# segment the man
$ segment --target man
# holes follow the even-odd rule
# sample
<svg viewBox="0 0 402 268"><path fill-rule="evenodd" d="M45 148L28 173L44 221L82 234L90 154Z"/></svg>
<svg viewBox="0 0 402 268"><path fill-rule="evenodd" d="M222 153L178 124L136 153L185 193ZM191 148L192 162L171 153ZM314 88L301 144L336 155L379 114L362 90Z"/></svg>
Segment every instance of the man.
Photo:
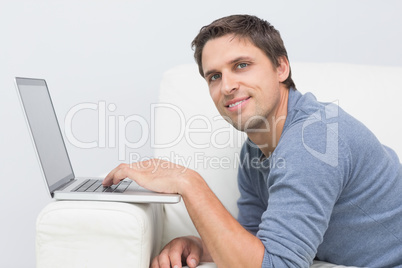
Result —
<svg viewBox="0 0 402 268"><path fill-rule="evenodd" d="M278 31L267 22L253 16L237 15L222 18L203 28L193 42L195 57L201 74L207 81L211 96L220 114L236 128L247 133L248 139L242 149L238 180L241 196L238 201L239 215L237 220L225 209L198 173L177 165L164 168L162 164L154 173L153 164L133 166L123 164L114 169L105 179L104 185L114 184L127 177L134 179L142 186L155 191L181 194L189 214L202 239L194 237L181 237L170 242L152 262L152 267L181 267L182 261L191 267L195 267L200 261L213 261L220 267L308 267L316 259L344 265L376 267L402 267L402 169L398 157L392 150L380 144L370 131L336 105L319 103L311 93L303 95L297 91L292 78L286 50ZM269 163L275 155L285 160L285 166L275 168Z"/></svg>

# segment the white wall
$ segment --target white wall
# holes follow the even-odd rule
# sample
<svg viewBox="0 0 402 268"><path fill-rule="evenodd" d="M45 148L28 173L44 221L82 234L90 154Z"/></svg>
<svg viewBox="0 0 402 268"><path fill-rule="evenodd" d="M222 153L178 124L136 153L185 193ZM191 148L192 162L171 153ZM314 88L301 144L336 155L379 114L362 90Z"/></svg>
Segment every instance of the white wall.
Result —
<svg viewBox="0 0 402 268"><path fill-rule="evenodd" d="M35 267L34 242L35 219L38 213L51 200L46 194L39 169L17 97L13 82L15 76L41 77L47 79L59 119L63 129L65 116L71 108L80 103L113 104L117 107L115 111L106 110L106 119L133 116L142 117L146 124L150 124L150 104L157 102L157 92L162 73L172 66L193 61L190 43L200 27L221 16L237 13L255 14L268 20L280 30L288 50L291 61L329 62L345 62L378 65L402 65L402 18L400 14L402 3L398 1L337 0L329 1L206 1L148 1L144 0L118 1L107 0L69 1L1 1L0 6L0 124L0 170L3 184L0 188L0 210L2 214L0 224L0 267ZM67 146L77 175L105 174L121 161L128 161L129 152L139 152L143 157L153 155L149 140L136 149L119 150L113 144L126 139L134 143L149 138L141 129L140 119L127 124L125 138L117 140L98 130L98 111L86 110L76 114L71 127L76 138L83 142L99 141L98 137L106 137L106 144L100 148L85 149L74 147L74 141L67 140ZM121 159L118 154L123 152Z"/></svg>

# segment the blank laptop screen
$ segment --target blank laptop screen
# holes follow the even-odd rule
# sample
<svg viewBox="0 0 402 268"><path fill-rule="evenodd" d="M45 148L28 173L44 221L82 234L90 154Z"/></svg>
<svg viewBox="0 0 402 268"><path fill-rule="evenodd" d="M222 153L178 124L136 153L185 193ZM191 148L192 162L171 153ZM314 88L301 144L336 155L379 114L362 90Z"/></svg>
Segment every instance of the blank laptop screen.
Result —
<svg viewBox="0 0 402 268"><path fill-rule="evenodd" d="M66 182L74 177L70 162L61 133L47 86L45 81L40 79L16 78L17 85L26 115L39 158L50 192L52 192Z"/></svg>

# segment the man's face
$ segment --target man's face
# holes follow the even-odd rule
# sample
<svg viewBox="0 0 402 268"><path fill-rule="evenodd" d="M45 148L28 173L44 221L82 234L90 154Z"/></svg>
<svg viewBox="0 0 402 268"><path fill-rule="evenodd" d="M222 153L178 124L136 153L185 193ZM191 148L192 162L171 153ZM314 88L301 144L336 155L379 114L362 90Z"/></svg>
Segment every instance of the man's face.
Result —
<svg viewBox="0 0 402 268"><path fill-rule="evenodd" d="M205 44L202 55L202 62L205 78L209 86L210 94L220 114L237 129L248 132L259 129L265 129L270 127L267 120L274 116L276 112L280 98L280 87L283 87L282 81L286 79L280 68L275 68L269 59L262 50L253 45L249 40L244 38L240 39L231 35L226 35L221 37L210 40Z"/></svg>

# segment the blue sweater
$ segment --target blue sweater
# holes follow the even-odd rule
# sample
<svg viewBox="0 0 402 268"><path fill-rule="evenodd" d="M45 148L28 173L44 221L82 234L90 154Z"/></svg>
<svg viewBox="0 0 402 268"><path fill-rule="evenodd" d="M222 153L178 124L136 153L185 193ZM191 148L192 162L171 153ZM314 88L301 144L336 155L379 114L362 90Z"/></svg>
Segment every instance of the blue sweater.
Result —
<svg viewBox="0 0 402 268"><path fill-rule="evenodd" d="M260 149L248 139L244 145L241 153L238 180L241 196L238 202L239 212L238 221L248 230L259 238L265 246L265 253L262 267L307 267L312 264L314 258L336 264L371 267L402 267L402 167L395 152L380 143L376 138L365 126L334 104L318 102L312 94L308 93L303 95L298 91L290 90L288 104L288 113L282 134L275 150L268 158L264 158Z"/></svg>

